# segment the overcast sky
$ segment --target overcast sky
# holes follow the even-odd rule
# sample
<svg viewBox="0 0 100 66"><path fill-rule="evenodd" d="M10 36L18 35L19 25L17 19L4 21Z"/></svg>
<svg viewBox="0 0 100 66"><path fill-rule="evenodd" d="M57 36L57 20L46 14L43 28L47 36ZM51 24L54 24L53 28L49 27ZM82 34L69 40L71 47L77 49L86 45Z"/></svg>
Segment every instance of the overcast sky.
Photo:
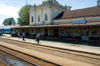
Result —
<svg viewBox="0 0 100 66"><path fill-rule="evenodd" d="M27 1L27 3L32 5L36 4L37 5L43 1L45 0L42 0L0 0L0 25L2 25L2 23L6 17L7 18L14 17L14 18L17 22L18 14L18 12L22 6L23 7L25 4L26 6L26 1ZM57 1L61 4L63 5L67 4L65 5L72 6L72 10L85 8L92 7L97 5L97 0L55 0Z"/></svg>

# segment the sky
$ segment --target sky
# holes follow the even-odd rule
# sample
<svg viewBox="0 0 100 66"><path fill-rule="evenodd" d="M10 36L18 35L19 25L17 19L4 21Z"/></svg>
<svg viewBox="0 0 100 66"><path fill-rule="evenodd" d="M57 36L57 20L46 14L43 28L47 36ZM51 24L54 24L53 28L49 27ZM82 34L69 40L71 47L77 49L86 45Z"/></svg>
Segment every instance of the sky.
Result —
<svg viewBox="0 0 100 66"><path fill-rule="evenodd" d="M15 19L17 23L18 14L18 12L25 4L26 6L26 2L31 5L37 4L35 5L37 5L41 3L41 2L45 0L0 0L0 25L2 25L2 23L4 20L4 19L13 17L14 19L14 21ZM72 6L72 9L71 10L81 9L91 7L93 7L97 5L97 0L55 0L57 1L62 5Z"/></svg>

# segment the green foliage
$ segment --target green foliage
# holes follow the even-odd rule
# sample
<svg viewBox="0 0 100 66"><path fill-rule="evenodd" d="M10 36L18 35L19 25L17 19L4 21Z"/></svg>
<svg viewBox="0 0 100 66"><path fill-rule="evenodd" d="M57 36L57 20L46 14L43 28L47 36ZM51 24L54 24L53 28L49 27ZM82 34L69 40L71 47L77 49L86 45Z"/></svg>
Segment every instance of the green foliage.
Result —
<svg viewBox="0 0 100 66"><path fill-rule="evenodd" d="M41 60L39 61L43 62L45 61Z"/></svg>
<svg viewBox="0 0 100 66"><path fill-rule="evenodd" d="M29 25L29 12L28 12L30 9L31 5L26 5L22 7L18 13L19 17L17 19L19 25Z"/></svg>
<svg viewBox="0 0 100 66"><path fill-rule="evenodd" d="M7 26L8 25L16 24L16 23L13 17L9 18L6 18L3 22L2 24Z"/></svg>
<svg viewBox="0 0 100 66"><path fill-rule="evenodd" d="M72 8L72 6L69 7Z"/></svg>

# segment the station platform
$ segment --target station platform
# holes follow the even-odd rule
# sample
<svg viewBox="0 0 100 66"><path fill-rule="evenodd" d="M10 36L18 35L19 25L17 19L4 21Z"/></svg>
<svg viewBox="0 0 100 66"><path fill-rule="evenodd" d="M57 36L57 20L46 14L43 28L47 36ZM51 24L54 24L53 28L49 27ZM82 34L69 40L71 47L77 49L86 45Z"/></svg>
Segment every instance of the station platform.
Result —
<svg viewBox="0 0 100 66"><path fill-rule="evenodd" d="M2 45L13 49L19 51L30 55L33 56L43 59L49 61L59 64L62 66L97 66L89 63L88 63L80 61L73 60L69 59L67 59L53 55L40 52L34 50L28 49L22 47L9 44L8 43L0 42L0 45ZM60 42L56 42L48 41L40 40L40 43L38 44L44 45L53 46L63 48L71 49L84 51L86 50L80 50L85 47L78 45L74 46L74 44L64 43ZM3 36L2 38L11 39L21 41L23 41L22 38L14 37L7 36ZM33 43L37 44L39 43L35 42L35 39L31 39L25 38L25 41L23 42L29 42L35 44ZM99 48L100 49L99 47L94 47L96 48L92 47L90 49L94 48L95 50L93 51L99 51L97 49ZM79 47L81 48L78 48ZM77 48L79 49L76 49Z"/></svg>
<svg viewBox="0 0 100 66"><path fill-rule="evenodd" d="M40 40L39 44L43 45L51 46L56 47L68 49L76 50L88 52L93 53L100 54L100 47L98 46L89 46L85 44L84 45L78 44L69 43L59 42L52 41ZM14 40L23 41L23 39L19 37L12 37L9 35L5 35L7 36L3 36L2 38L13 39ZM24 42L37 43L38 44L35 40L36 39L33 39L25 38L25 41Z"/></svg>

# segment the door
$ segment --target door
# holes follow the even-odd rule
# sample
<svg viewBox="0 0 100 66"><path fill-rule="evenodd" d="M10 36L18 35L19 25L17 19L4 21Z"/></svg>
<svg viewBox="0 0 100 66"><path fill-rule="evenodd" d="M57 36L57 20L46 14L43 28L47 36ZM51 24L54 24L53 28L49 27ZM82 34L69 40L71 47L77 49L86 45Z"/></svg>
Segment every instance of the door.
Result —
<svg viewBox="0 0 100 66"><path fill-rule="evenodd" d="M87 31L82 31L82 37L81 35L82 40L86 40L86 42L89 38L89 32Z"/></svg>
<svg viewBox="0 0 100 66"><path fill-rule="evenodd" d="M59 29L54 29L54 37L58 37L59 35Z"/></svg>
<svg viewBox="0 0 100 66"><path fill-rule="evenodd" d="M45 29L45 35L47 38L48 34L48 29Z"/></svg>

